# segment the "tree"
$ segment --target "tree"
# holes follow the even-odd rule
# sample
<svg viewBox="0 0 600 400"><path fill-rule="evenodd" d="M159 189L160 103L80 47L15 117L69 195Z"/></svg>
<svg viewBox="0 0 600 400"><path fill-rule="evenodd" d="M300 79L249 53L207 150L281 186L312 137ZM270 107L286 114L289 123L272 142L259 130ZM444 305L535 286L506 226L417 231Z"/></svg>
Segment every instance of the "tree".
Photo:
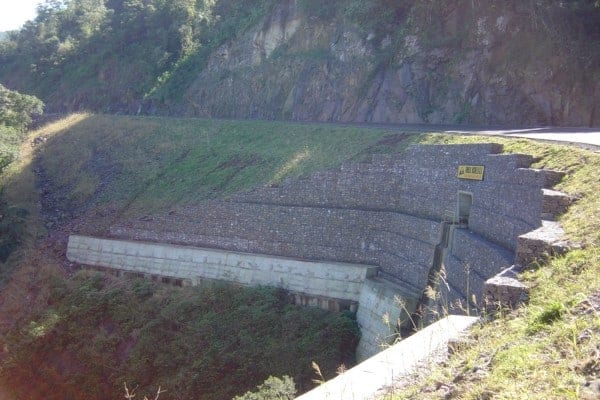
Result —
<svg viewBox="0 0 600 400"><path fill-rule="evenodd" d="M33 115L41 115L43 112L44 103L35 96L22 94L16 91L12 91L0 84L0 124L23 131L31 122Z"/></svg>

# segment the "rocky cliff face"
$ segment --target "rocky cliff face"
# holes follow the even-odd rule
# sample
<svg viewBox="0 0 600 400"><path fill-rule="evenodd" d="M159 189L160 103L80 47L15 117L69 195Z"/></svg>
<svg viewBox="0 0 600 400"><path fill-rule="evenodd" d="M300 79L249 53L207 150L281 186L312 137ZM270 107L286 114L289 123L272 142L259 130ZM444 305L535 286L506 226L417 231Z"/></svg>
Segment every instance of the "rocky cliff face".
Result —
<svg viewBox="0 0 600 400"><path fill-rule="evenodd" d="M211 55L207 67L198 73L197 79L189 86L181 104L171 107L178 113L199 116L333 121L347 122L416 123L540 124L574 126L600 126L600 73L590 60L579 57L561 31L553 31L527 2L492 2L447 1L442 5L414 6L395 18L394 26L386 30L367 29L338 13L324 17L308 11L297 0L282 0L260 25L221 47Z"/></svg>

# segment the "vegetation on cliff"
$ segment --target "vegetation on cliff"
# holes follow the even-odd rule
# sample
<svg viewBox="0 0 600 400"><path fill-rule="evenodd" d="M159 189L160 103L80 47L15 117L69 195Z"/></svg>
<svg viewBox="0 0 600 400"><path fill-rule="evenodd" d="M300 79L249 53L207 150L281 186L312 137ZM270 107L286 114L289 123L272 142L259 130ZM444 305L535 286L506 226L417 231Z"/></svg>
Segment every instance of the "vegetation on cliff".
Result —
<svg viewBox="0 0 600 400"><path fill-rule="evenodd" d="M18 158L20 145L27 135L26 128L30 123L33 116L40 115L43 110L43 103L35 97L9 90L0 84L0 173ZM25 232L25 220L29 214L28 210L14 205L9 204L0 197L0 263L6 262L11 253L16 250L23 239ZM5 267L0 266L0 288L12 269ZM2 186L0 186L0 196L2 192Z"/></svg>
<svg viewBox="0 0 600 400"><path fill-rule="evenodd" d="M135 110L135 105L154 92L157 87L172 79L176 81L190 79L184 75L187 68L201 69L206 61L206 55L225 41L229 40L258 22L273 1L269 0L233 1L159 0L142 1L104 0L70 0L66 1L48 1L40 5L36 19L29 22L19 31L9 33L9 38L0 43L0 80L11 86L37 94L46 101L52 110L77 109L89 109L107 111Z"/></svg>
<svg viewBox="0 0 600 400"><path fill-rule="evenodd" d="M36 19L0 42L0 81L9 87L40 96L52 111L88 110L115 113L166 114L246 118L382 122L535 123L562 125L598 125L600 112L595 109L599 94L597 65L600 59L600 7L593 0L545 1L474 2L463 0L432 1L346 0L319 1L259 0L176 0L72 0L44 2Z"/></svg>
<svg viewBox="0 0 600 400"><path fill-rule="evenodd" d="M19 144L25 135L27 126L31 123L32 117L43 113L43 103L36 97L9 90L0 84L0 171L14 160L17 154Z"/></svg>

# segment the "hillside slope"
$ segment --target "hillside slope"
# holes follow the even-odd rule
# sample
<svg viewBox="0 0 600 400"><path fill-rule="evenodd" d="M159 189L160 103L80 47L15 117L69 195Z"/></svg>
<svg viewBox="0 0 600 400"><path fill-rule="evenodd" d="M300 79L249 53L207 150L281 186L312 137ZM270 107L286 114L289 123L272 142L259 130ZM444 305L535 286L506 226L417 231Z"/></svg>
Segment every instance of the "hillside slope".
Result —
<svg viewBox="0 0 600 400"><path fill-rule="evenodd" d="M600 126L600 69L600 7L595 1L510 1L506 2L454 0L442 1L336 0L325 3L313 0L191 1L166 2L159 0L143 2L102 1L100 6L92 8L87 0L69 0L63 8L48 5L35 21L0 44L0 81L13 88L40 96L52 111L88 110L148 114L327 121L464 123L526 125Z"/></svg>
<svg viewBox="0 0 600 400"><path fill-rule="evenodd" d="M311 354L324 354L323 347L335 352L331 362L324 362L330 377L352 339L349 322L339 318L307 330L307 321L316 321L317 315L301 314L281 303L281 296L272 291L244 292L237 299L224 288L226 303L218 303L214 292L205 295L185 289L167 288L139 280L127 281L90 274L77 274L74 279L63 279L70 267L64 258L65 238L74 228L101 235L108 225L122 218L147 218L157 211L167 212L177 204L199 204L205 199L226 197L237 191L339 166L345 160L362 160L371 153L400 152L408 143L490 141L490 138L437 135L405 135L398 131L299 124L135 117L77 114L43 126L29 137L17 162L12 164L3 179L3 199L11 206L24 210L21 246L0 267L18 266L0 293L0 376L6 387L30 399L68 394L70 398L95 398L80 388L94 388L94 397L105 398L104 387L119 395L124 380L134 381L150 391L159 383L170 391L160 398L205 390L216 379L231 378L233 371L248 371L248 366L219 346L234 349L255 340L247 334L258 326L249 318L260 317L260 324L287 338L310 331L293 354L272 346L262 350L249 346L241 352L256 360L253 350L271 352L271 365L281 365L281 351L290 356L283 359L288 371L308 382L311 374L307 364L301 369L289 360L308 360ZM509 152L525 152L541 159L535 167L563 170L568 174L559 188L580 198L561 219L571 239L582 243L584 248L528 273L532 304L475 331L472 349L458 352L451 367L432 374L432 379L401 394L398 398L434 398L450 387L457 398L579 398L586 380L600 379L598 353L595 349L600 333L597 299L600 282L597 272L600 223L597 191L600 157L594 153L569 147L495 138ZM242 335L231 342L208 339L215 329L230 338L232 330L218 326L202 303L213 302L227 309L238 309L241 303L257 302L258 309L242 308L242 315L231 313L227 319L245 323ZM261 313L270 308L301 325L295 328L276 327L276 318ZM351 334L336 344L330 344L331 328ZM205 368L207 360L194 356L200 353L216 360L218 368ZM309 354L304 346L319 339L318 347ZM260 382L245 382L238 393ZM267 372L262 368L256 379L265 379Z"/></svg>

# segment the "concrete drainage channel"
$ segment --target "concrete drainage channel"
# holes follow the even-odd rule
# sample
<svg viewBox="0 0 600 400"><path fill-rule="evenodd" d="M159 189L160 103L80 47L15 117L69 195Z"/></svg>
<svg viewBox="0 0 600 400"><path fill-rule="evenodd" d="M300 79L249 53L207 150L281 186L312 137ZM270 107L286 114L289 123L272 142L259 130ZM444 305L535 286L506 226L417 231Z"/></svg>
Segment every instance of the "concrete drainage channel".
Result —
<svg viewBox="0 0 600 400"><path fill-rule="evenodd" d="M370 358L335 378L298 397L297 400L361 400L372 399L400 379L409 375L417 368L434 362L446 354L449 343L460 338L478 319L477 317L451 315L442 319Z"/></svg>

